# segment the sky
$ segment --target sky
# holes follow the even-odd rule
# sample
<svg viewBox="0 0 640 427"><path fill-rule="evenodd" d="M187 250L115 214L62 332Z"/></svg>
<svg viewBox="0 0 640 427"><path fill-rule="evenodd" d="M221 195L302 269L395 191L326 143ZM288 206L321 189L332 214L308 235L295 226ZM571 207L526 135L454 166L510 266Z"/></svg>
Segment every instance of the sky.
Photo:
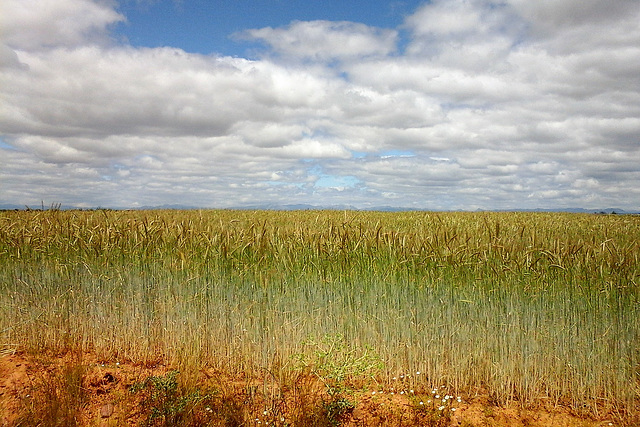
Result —
<svg viewBox="0 0 640 427"><path fill-rule="evenodd" d="M436 210L602 209L611 207L640 212L640 0L434 0L430 1L326 0L0 0L0 206L41 206L127 208L173 205L213 208L300 205L370 209L385 207Z"/></svg>

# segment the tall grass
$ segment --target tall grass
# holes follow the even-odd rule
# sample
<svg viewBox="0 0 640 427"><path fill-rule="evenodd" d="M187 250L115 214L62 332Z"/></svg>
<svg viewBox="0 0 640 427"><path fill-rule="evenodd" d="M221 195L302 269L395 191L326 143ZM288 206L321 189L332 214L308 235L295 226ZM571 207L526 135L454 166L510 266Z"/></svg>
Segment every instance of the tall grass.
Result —
<svg viewBox="0 0 640 427"><path fill-rule="evenodd" d="M281 212L222 211L56 211L0 212L0 346L35 351L92 350L105 359L168 363L191 368L209 365L237 373L265 369L278 373L293 365L293 356L310 350L303 344L309 339L338 334L359 348L370 346L384 361L388 378L402 372L421 372L421 380L468 391L480 387L490 391L497 401L549 399L595 411L610 404L633 411L640 399L640 306L639 267L640 217L632 216L525 213L392 213L315 211Z"/></svg>

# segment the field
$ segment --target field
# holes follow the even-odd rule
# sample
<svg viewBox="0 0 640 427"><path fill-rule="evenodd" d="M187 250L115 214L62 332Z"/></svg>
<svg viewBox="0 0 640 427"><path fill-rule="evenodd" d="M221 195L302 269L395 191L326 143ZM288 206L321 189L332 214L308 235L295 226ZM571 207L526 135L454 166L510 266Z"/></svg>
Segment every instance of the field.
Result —
<svg viewBox="0 0 640 427"><path fill-rule="evenodd" d="M0 390L0 425L120 425L132 422L153 425L459 425L542 425L555 413L568 425L629 425L640 422L640 216L545 213L472 213L313 211L48 211L0 211L0 347L6 379ZM102 415L90 413L96 405ZM510 419L505 411L517 411Z"/></svg>

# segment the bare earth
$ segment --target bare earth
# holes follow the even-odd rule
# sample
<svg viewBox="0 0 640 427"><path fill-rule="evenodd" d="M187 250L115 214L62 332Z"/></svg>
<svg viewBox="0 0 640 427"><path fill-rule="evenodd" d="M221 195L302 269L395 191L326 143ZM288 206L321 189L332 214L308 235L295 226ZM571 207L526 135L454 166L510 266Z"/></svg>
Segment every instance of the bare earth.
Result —
<svg viewBox="0 0 640 427"><path fill-rule="evenodd" d="M420 417L415 410L415 402L404 394L385 392L358 391L351 395L357 406L342 417L340 426L404 426L421 425L472 426L550 426L571 427L637 425L640 420L629 420L616 413L600 414L598 419L581 415L576 409L560 406L551 406L544 408L524 408L516 404L505 407L492 404L487 394L480 391L463 397L446 424L438 424ZM82 426L114 426L139 425L143 419L139 395L131 392L132 386L151 376L161 376L170 371L170 367L124 363L105 363L89 353L81 356L82 369L80 378L83 395L73 418ZM62 383L72 375L69 367L78 359L67 355L40 357L16 353L0 355L0 426L30 425L28 414L38 414L52 399L61 398L61 387L50 386L54 383ZM264 408L270 403L265 400L265 394L273 393L273 389L255 380L232 379L212 370L200 372L203 378L214 378L217 386L243 406L244 425L304 425L290 413L297 406L291 403L296 397L296 389L279 389L280 413L269 418ZM310 379L303 384L309 389L318 389L308 394L321 400L322 387ZM249 396L249 390L260 390L259 396Z"/></svg>

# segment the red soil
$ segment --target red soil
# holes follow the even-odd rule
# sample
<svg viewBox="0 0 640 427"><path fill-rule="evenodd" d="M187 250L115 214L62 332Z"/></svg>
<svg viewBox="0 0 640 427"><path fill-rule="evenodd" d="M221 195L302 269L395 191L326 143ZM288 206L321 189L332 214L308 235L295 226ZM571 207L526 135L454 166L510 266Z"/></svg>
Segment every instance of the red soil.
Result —
<svg viewBox="0 0 640 427"><path fill-rule="evenodd" d="M64 393L73 394L73 390L65 390L62 384L78 372L83 393L76 402L71 398L70 405L78 404L79 408L74 408L73 418L80 426L116 426L139 425L145 416L140 394L131 393L131 387L151 376L164 376L171 367L120 363L104 363L91 354L84 354L80 357L69 355L50 355L0 354L0 426L29 425L28 418L45 410L51 411L51 399L65 400ZM597 419L586 417L567 407L525 408L515 404L504 407L492 404L487 393L479 392L464 397L447 419L435 420L429 417L434 413L417 409L417 398L387 390L382 393L370 391L358 391L349 395L349 400L358 403L341 418L341 426L402 426L425 425L454 426L559 426L570 427L640 425L640 419L626 419L613 413L603 414ZM305 425L301 412L313 410L327 396L323 385L313 378L300 376L282 388L267 379L234 379L212 370L202 370L195 385L203 381L217 386L231 402L238 403L234 407L245 425ZM53 417L63 413L57 407ZM73 371L74 365L80 369Z"/></svg>

